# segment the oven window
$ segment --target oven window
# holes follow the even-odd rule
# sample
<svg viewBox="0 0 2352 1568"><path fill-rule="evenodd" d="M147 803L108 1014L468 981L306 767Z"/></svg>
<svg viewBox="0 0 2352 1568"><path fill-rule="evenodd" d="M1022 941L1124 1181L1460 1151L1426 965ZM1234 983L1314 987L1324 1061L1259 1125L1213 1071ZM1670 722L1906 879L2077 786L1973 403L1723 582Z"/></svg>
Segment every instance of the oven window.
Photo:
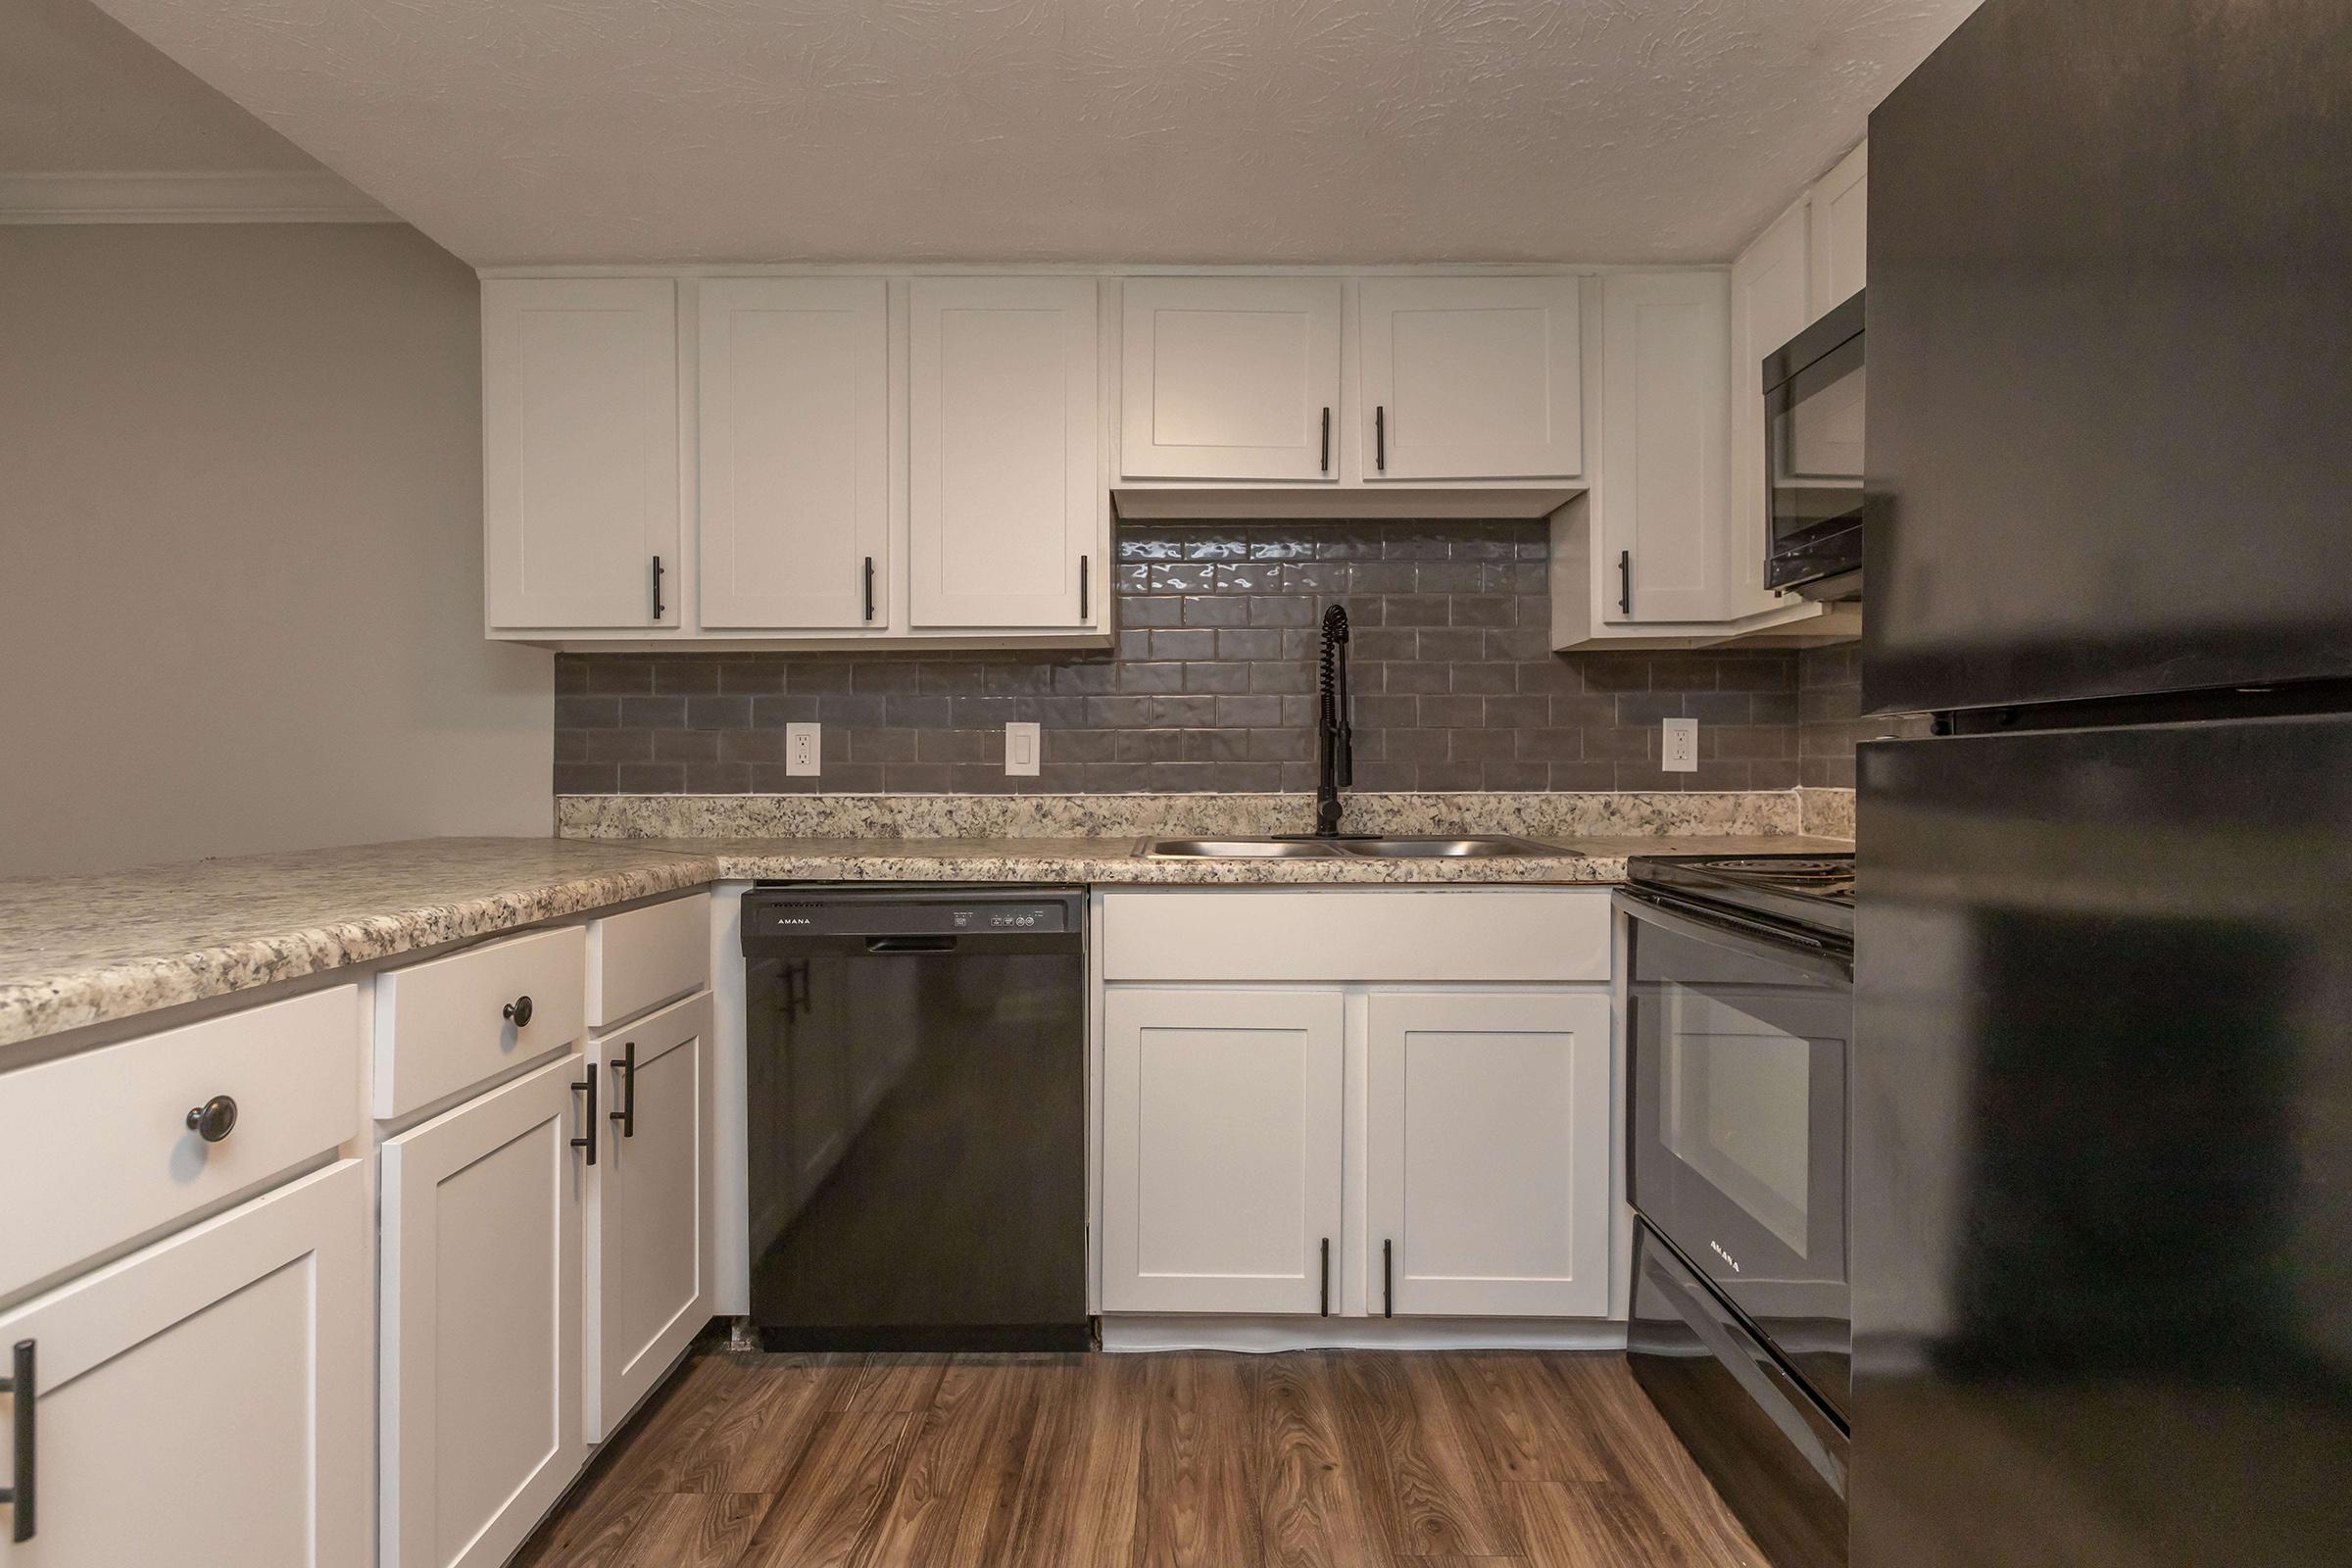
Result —
<svg viewBox="0 0 2352 1568"><path fill-rule="evenodd" d="M1672 1153L1799 1256L1807 1256L1814 1042L1745 1007L1737 990L1705 995L1680 986L1667 986L1662 1002L1667 1013L1662 1114L1664 1143ZM1760 1012L1788 1013L1786 997L1760 1000Z"/></svg>

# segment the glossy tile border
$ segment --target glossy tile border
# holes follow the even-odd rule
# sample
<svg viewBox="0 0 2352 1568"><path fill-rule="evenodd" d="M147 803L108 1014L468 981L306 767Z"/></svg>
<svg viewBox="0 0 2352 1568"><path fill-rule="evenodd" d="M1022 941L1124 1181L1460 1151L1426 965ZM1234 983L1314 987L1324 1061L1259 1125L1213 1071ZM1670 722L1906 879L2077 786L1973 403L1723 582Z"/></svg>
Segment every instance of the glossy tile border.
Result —
<svg viewBox="0 0 2352 1568"><path fill-rule="evenodd" d="M561 795L557 801L559 836L582 839L867 838L1074 838L1213 833L1247 835L1307 831L1312 825L1312 796L1300 794L958 795ZM1803 806L1797 791L1763 792L1356 793L1348 796L1346 825L1351 831L1402 833L1504 833L1538 837L1796 834L1803 826Z"/></svg>

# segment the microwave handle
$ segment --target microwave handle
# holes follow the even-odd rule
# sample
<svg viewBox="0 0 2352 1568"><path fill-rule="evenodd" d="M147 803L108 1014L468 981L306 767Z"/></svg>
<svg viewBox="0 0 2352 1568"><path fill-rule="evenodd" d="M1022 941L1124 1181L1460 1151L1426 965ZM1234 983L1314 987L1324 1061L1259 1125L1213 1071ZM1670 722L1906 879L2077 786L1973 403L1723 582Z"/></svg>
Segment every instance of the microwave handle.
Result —
<svg viewBox="0 0 2352 1568"><path fill-rule="evenodd" d="M1616 907L1632 918L1646 921L1697 942L1737 952L1838 985L1851 984L1851 962L1830 952L1806 947L1797 942L1728 917L1701 915L1621 889L1612 896Z"/></svg>

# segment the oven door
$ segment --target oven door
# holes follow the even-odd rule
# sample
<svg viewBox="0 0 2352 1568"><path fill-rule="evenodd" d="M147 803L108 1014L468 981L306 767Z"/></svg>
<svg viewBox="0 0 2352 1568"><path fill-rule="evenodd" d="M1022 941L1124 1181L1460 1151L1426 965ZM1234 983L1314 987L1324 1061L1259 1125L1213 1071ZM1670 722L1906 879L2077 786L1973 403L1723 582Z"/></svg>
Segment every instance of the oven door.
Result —
<svg viewBox="0 0 2352 1568"><path fill-rule="evenodd" d="M1632 1202L1773 1346L1822 1400L1842 1413L1848 1396L1849 1315L1846 1268L1846 1083L1852 1009L1850 955L1724 912L1627 890L1616 897L1627 921L1630 1192Z"/></svg>

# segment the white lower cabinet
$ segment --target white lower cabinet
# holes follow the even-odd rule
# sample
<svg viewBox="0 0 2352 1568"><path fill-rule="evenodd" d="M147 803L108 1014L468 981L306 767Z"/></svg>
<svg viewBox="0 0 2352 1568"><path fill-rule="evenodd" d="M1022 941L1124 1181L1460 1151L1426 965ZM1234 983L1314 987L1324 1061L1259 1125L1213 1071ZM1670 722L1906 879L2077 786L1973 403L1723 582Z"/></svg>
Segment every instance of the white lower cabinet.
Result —
<svg viewBox="0 0 2352 1568"><path fill-rule="evenodd" d="M0 1402L31 1398L38 1467L32 1539L13 1542L18 1514L0 1504L0 1562L11 1568L106 1568L168 1563L176 1568L248 1568L258 1564L362 1568L372 1560L369 1522L371 1341L368 1326L368 1218L360 1161L346 1160L254 1200L0 1315L0 1347L31 1343L36 1389L0 1396ZM0 1426L0 1479L15 1473L12 1422Z"/></svg>
<svg viewBox="0 0 2352 1568"><path fill-rule="evenodd" d="M504 1563L580 1468L588 1450L581 1411L583 1296L582 1222L590 1148L573 1149L575 1136L609 1151L612 1125L589 1113L575 1086L587 1083L585 1059L573 1054L505 1084L384 1143L381 1153L382 1568L489 1568Z"/></svg>
<svg viewBox="0 0 2352 1568"><path fill-rule="evenodd" d="M1467 993L1375 994L1369 999L1367 1216L1376 1288L1370 1308L1401 1315L1602 1316L1609 1306L1610 1004L1605 994L1549 992Z"/></svg>
<svg viewBox="0 0 2352 1568"><path fill-rule="evenodd" d="M708 1157L713 1108L710 1097L712 998L707 991L592 1043L591 1060L606 1076L601 1159L588 1176L585 1437L600 1442L672 1363L706 1322L711 1196Z"/></svg>
<svg viewBox="0 0 2352 1568"><path fill-rule="evenodd" d="M1166 990L1120 987L1107 994L1104 1037L1103 1306L1107 1311L1313 1313L1322 1308L1341 1226L1343 997L1330 991Z"/></svg>

